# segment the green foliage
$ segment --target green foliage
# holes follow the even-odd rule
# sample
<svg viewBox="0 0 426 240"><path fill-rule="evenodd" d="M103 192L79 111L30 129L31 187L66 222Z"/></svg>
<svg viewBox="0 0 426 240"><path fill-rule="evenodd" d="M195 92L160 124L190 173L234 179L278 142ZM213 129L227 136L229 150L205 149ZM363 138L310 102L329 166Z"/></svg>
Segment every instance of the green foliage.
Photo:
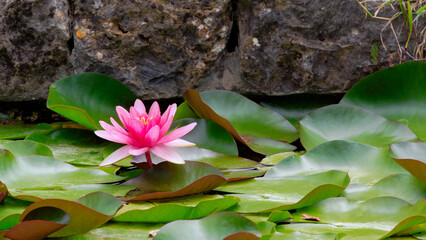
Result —
<svg viewBox="0 0 426 240"><path fill-rule="evenodd" d="M198 239L380 239L399 236L423 238L426 230L426 145L419 140L426 140L426 63L410 62L369 75L348 91L339 104L337 97L320 95L295 95L265 100L260 105L238 94L227 91L213 91L199 92L189 89L184 95L185 102L178 107L173 128L193 122L199 123L193 132L183 138L198 145L175 149L187 162L181 165L161 161L158 157L152 155L153 167L145 170L129 168L131 157L110 167L96 167L102 160L122 145L110 144L95 136L92 131L75 123L64 123L29 125L1 125L0 131L0 238L21 239L42 239L48 237L59 237L66 239L153 239ZM48 102L50 108L91 129L100 129L99 120L109 121L109 117L117 118L115 111L117 104L127 107L133 104L136 96L118 81L100 74L87 73L67 77L52 85ZM294 153L295 146L289 145L299 137L304 149ZM143 155L132 160L144 161ZM267 155L259 162L260 154ZM242 148L237 149L237 140Z"/></svg>

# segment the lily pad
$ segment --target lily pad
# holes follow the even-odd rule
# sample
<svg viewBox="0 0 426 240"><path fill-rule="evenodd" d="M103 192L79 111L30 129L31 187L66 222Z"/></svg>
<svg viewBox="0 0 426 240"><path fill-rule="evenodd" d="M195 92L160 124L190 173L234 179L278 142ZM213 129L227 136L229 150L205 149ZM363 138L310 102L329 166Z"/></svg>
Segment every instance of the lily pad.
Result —
<svg viewBox="0 0 426 240"><path fill-rule="evenodd" d="M235 239L243 239L252 240L261 238L261 234L254 223L244 217L234 213L225 212L223 213L216 213L199 220L183 220L177 221L167 224L161 228L154 240L176 240L199 239L209 240L224 239L228 240Z"/></svg>
<svg viewBox="0 0 426 240"><path fill-rule="evenodd" d="M66 224L62 223L40 220L32 220L28 221L22 222L16 225L6 232L4 236L7 239L42 239L64 227Z"/></svg>
<svg viewBox="0 0 426 240"><path fill-rule="evenodd" d="M238 198L229 196L227 197L223 197L219 195L195 195L187 197L177 198L166 200L156 200L148 202L130 203L122 207L113 219L113 221L124 222L143 222L162 223L171 222L177 220L188 220L201 218L213 213L223 211L236 204L239 200Z"/></svg>
<svg viewBox="0 0 426 240"><path fill-rule="evenodd" d="M212 121L207 119L202 119L186 118L173 122L171 127L172 129L178 126L184 126L189 124L193 122L197 123L196 127L182 138L183 139L196 144L198 147L208 149L220 153L234 156L238 156L238 150L235 142L231 135L223 128L219 125Z"/></svg>
<svg viewBox="0 0 426 240"><path fill-rule="evenodd" d="M304 175L333 170L338 170L348 172L352 183L374 184L381 179L392 174L401 173L406 173L406 170L397 164L388 154L388 150L383 148L378 148L364 144L341 140L334 140L317 146L302 156L294 155L286 158L280 162L273 168L266 173L265 177L276 178L287 176Z"/></svg>
<svg viewBox="0 0 426 240"><path fill-rule="evenodd" d="M365 201L372 198L390 196L399 198L404 200L414 205L419 199L426 199L426 185L424 184L409 173L402 173L398 174L394 174L384 178L379 181L371 186L363 184L350 184L341 195L352 201Z"/></svg>
<svg viewBox="0 0 426 240"><path fill-rule="evenodd" d="M346 105L332 105L313 111L300 121L300 140L307 151L322 143L333 140L348 140L378 147L386 147L390 144L403 141L419 141L416 135L406 126L397 122L389 120L377 114L358 107Z"/></svg>
<svg viewBox="0 0 426 240"><path fill-rule="evenodd" d="M306 208L298 209L293 215L295 222L303 218L302 214L306 214L317 217L322 224L308 224L304 223L284 225L277 227L277 231L288 230L298 231L308 233L322 233L326 232L343 233L346 235L341 239L382 239L393 235L411 226L426 222L426 204L424 199L418 201L416 205L412 205L400 199L391 197L380 197L359 203L351 202L344 198L332 198L322 201L315 205Z"/></svg>
<svg viewBox="0 0 426 240"><path fill-rule="evenodd" d="M17 140L19 141L14 141L2 144L0 144L0 148L6 149L16 156L23 156L38 155L50 157L53 157L53 154L49 147L41 143L38 143L33 141L21 140Z"/></svg>
<svg viewBox="0 0 426 240"><path fill-rule="evenodd" d="M121 201L109 194L98 192L96 192L85 196L75 201L72 201L60 199L47 199L38 201L29 206L22 214L19 221L26 221L29 217L32 220L42 217L53 209L59 209L69 216L70 222L64 227L48 236L51 237L59 237L72 235L86 232L92 229L100 226L108 221L122 205Z"/></svg>
<svg viewBox="0 0 426 240"><path fill-rule="evenodd" d="M172 148L186 161L192 161L203 162L211 165L221 170L239 168L248 168L257 167L258 163L254 161L245 158L234 156L225 155L206 149L200 148L196 146L191 147L178 147ZM158 164L165 161L155 155L151 155L152 161L154 164ZM137 157L139 161L145 162L146 160L145 155L141 155ZM122 163L124 160L118 163L122 165L126 166L126 162ZM108 152L112 152L112 149L108 149Z"/></svg>
<svg viewBox="0 0 426 240"><path fill-rule="evenodd" d="M93 229L86 233L66 237L62 237L61 240L81 240L85 239L90 240L106 240L104 239L113 240L132 240L136 239L141 240L151 240L153 239L150 233L154 233L160 229L164 224L154 223L134 223L130 222L128 223L112 222L108 222L100 227Z"/></svg>
<svg viewBox="0 0 426 240"><path fill-rule="evenodd" d="M259 222L268 221L273 223L277 223L286 221L292 219L292 215L287 211L273 210L275 211L265 213L249 214L244 214L244 216L255 222Z"/></svg>
<svg viewBox="0 0 426 240"><path fill-rule="evenodd" d="M58 81L51 85L47 102L47 107L52 110L80 124L93 130L101 129L99 120L108 121L110 117L118 118L115 110L116 106L122 106L126 108L130 107L138 97L123 84L115 79L99 73L81 73L66 77Z"/></svg>
<svg viewBox="0 0 426 240"><path fill-rule="evenodd" d="M298 121L305 117L308 113L321 107L338 103L341 99L341 97L333 95L319 94L292 94L290 95L274 97L268 96L268 98L260 102L260 105L264 107L272 110L278 113L284 117L297 129L299 128Z"/></svg>
<svg viewBox="0 0 426 240"><path fill-rule="evenodd" d="M115 182L121 180L121 177L108 174L100 170L88 169L81 169L53 158L42 156L28 156L16 157L7 150L0 149L0 180L8 187L9 193L13 196L23 198L30 201L39 200L25 197L31 193L37 196L36 192L42 195L48 194L45 192L51 190L58 193L58 197L64 194L63 191L57 191L74 185Z"/></svg>
<svg viewBox="0 0 426 240"><path fill-rule="evenodd" d="M281 152L291 151L296 148L286 143L296 140L298 136L296 129L284 118L280 115L268 109L262 107L248 99L236 93L216 90L199 93L194 90L187 90L183 95L185 100L188 104L200 117L211 120L215 122L224 128L237 140L245 144L253 150L260 153L269 155Z"/></svg>
<svg viewBox="0 0 426 240"><path fill-rule="evenodd" d="M223 184L227 181L223 174L216 168L204 163L198 162L188 161L184 164L174 164L170 162L163 162L151 168L144 172L139 176L126 182L125 185L137 186L141 192L134 192L126 198L129 201L139 201L144 200L168 198L184 196L208 191Z"/></svg>
<svg viewBox="0 0 426 240"><path fill-rule="evenodd" d="M85 165L98 165L103 159L103 150L108 143L99 138L91 131L79 129L59 129L48 134L35 133L28 136L25 140L30 140L45 144L52 150L54 158L69 163Z"/></svg>
<svg viewBox="0 0 426 240"><path fill-rule="evenodd" d="M223 170L222 172L224 175L228 180L228 182L238 181L243 180L250 179L263 176L267 171L266 170L250 169L231 169L229 170Z"/></svg>
<svg viewBox="0 0 426 240"><path fill-rule="evenodd" d="M195 119L199 118L197 114L192 111L192 110L186 102L182 102L178 107L177 110L173 119L173 121L175 121L187 118L195 118Z"/></svg>
<svg viewBox="0 0 426 240"><path fill-rule="evenodd" d="M37 132L43 133L47 133L52 131L56 129L56 127L54 127L48 124L44 123L39 123L41 124L33 125L22 124L6 125L0 125L0 139L22 139L31 134Z"/></svg>
<svg viewBox="0 0 426 240"><path fill-rule="evenodd" d="M426 109L426 94L424 90L426 87L426 62L407 62L396 66L379 71L363 79L352 87L346 94L340 102L346 104L355 105L377 113L389 119L398 121L408 126L422 141L426 140L426 111L420 111L420 109Z"/></svg>
<svg viewBox="0 0 426 240"><path fill-rule="evenodd" d="M275 210L286 210L299 208L311 205L327 198L339 196L349 183L349 178L347 173L339 171L330 171L317 174L305 176L296 176L277 178L268 178L266 177L236 182L232 182L217 188L214 190L230 193L238 193L231 195L242 199L237 205L230 209L232 211L244 213L269 212Z"/></svg>
<svg viewBox="0 0 426 240"><path fill-rule="evenodd" d="M8 197L9 198L5 199L0 208L0 230L4 230L12 228L14 226L19 223L19 219L21 214L30 203L18 200Z"/></svg>
<svg viewBox="0 0 426 240"><path fill-rule="evenodd" d="M426 185L426 143L416 143L400 142L402 143L397 143L390 146L390 154L393 159L399 164L412 174L419 179Z"/></svg>

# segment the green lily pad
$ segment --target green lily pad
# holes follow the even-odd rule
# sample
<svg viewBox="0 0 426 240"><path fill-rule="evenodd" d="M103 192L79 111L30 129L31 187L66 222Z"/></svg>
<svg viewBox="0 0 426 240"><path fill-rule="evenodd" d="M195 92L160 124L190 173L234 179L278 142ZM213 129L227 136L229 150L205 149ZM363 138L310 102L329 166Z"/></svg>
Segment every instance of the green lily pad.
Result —
<svg viewBox="0 0 426 240"><path fill-rule="evenodd" d="M379 71L363 79L352 87L346 94L340 102L346 104L355 105L377 113L389 119L398 121L406 125L422 140L426 140L426 111L421 111L421 109L426 109L426 94L424 90L426 86L426 63L422 62L407 62L397 66Z"/></svg>
<svg viewBox="0 0 426 240"><path fill-rule="evenodd" d="M52 209L57 209L61 210L66 214L67 214L70 220L68 224L64 227L48 236L51 237L59 237L72 235L86 232L103 224L113 217L116 212L122 205L121 201L108 194L99 192L95 192L85 196L75 201L72 201L60 199L47 199L38 201L29 206L22 214L19 221L35 220L52 211Z"/></svg>
<svg viewBox="0 0 426 240"><path fill-rule="evenodd" d="M268 109L262 107L248 99L236 93L228 91L207 91L200 93L194 90L187 90L183 95L185 100L188 104L200 117L211 120L215 122L227 130L234 138L243 143L255 151L264 154L269 155L281 152L292 151L295 147L286 143L296 140L298 136L296 129L284 118L278 114Z"/></svg>
<svg viewBox="0 0 426 240"><path fill-rule="evenodd" d="M278 229L282 232L277 232L269 239L272 240L285 240L289 239L306 240L341 240L344 235L345 234L327 233L319 233L317 234L305 233L297 231L288 230L284 229L283 230L281 226L278 226Z"/></svg>
<svg viewBox="0 0 426 240"><path fill-rule="evenodd" d="M133 222L126 223L112 222L108 222L100 227L93 229L86 233L66 237L62 237L61 240L106 240L104 239L113 240L132 240L136 239L141 240L151 240L153 239L150 233L155 233L155 231L160 229L164 224L154 223L131 223Z"/></svg>
<svg viewBox="0 0 426 240"><path fill-rule="evenodd" d="M91 131L79 129L59 129L48 134L43 134L37 133L29 135L26 139L45 144L52 150L54 158L69 163L85 165L98 165L103 159L103 150L108 143L98 137Z"/></svg>
<svg viewBox="0 0 426 240"><path fill-rule="evenodd" d="M118 185L108 184L86 184L84 185L74 185L55 188L39 189L26 189L22 193L18 192L13 196L16 198L23 199L29 201L37 201L42 199L55 198L59 198L69 200L74 200L88 194L95 192L103 192L119 197L124 197L127 193L136 188L133 186Z"/></svg>
<svg viewBox="0 0 426 240"><path fill-rule="evenodd" d="M317 146L302 156L294 155L286 158L280 162L273 168L266 173L265 177L274 178L282 177L286 176L303 175L311 174L331 170L338 170L348 172L352 183L374 184L381 179L392 174L401 173L406 173L406 170L397 164L388 154L388 150L383 148L378 148L360 143L341 140L334 140Z"/></svg>
<svg viewBox="0 0 426 240"><path fill-rule="evenodd" d="M231 169L238 168L252 168L260 165L256 162L245 158L234 156L225 155L206 149L200 148L196 146L190 147L178 147L172 148L186 161L192 161L203 162L211 165L221 170ZM153 163L157 164L165 161L164 160L152 154L151 157ZM121 160L118 165L127 166L126 160ZM138 160L146 161L145 155L138 156ZM108 153L114 151L112 150L116 148L111 148L107 147Z"/></svg>
<svg viewBox="0 0 426 240"><path fill-rule="evenodd" d="M8 197L9 198L5 199L1 207L0 208L0 230L4 230L12 228L14 226L19 223L19 219L21 214L26 208L30 203L18 200Z"/></svg>
<svg viewBox="0 0 426 240"><path fill-rule="evenodd" d="M390 146L390 154L393 159L399 164L412 174L419 179L426 185L426 143L416 143L400 142L402 143L397 143Z"/></svg>
<svg viewBox="0 0 426 240"><path fill-rule="evenodd" d="M155 237L155 240L176 240L199 239L209 240L224 239L230 240L233 239L248 239L246 240L258 239L262 236L254 223L244 217L234 213L225 212L223 213L216 213L199 220L182 220L169 223L162 227Z"/></svg>
<svg viewBox="0 0 426 240"><path fill-rule="evenodd" d="M266 170L250 169L231 169L229 170L223 170L222 172L224 175L228 180L228 182L239 181L243 180L250 179L263 176L267 171Z"/></svg>
<svg viewBox="0 0 426 240"><path fill-rule="evenodd" d="M364 184L350 184L341 195L352 201L365 201L372 198L390 196L399 198L404 200L414 205L418 200L423 198L426 199L426 185L408 173L400 173L391 175L382 179L373 185L369 186Z"/></svg>
<svg viewBox="0 0 426 240"><path fill-rule="evenodd" d="M47 107L52 110L80 124L93 130L101 129L99 122L101 120L109 122L110 117L118 119L115 108L120 105L126 108L132 105L138 97L123 84L115 79L99 73L79 73L62 79L51 85L47 102Z"/></svg>
<svg viewBox="0 0 426 240"><path fill-rule="evenodd" d="M50 157L53 157L53 154L49 147L44 144L35 142L33 141L21 140L17 140L19 141L14 141L2 144L0 142L0 147L9 151L14 155L17 156L23 156L38 155Z"/></svg>
<svg viewBox="0 0 426 240"><path fill-rule="evenodd" d="M227 197L223 197L219 195L196 195L187 197L177 198L166 200L156 200L148 202L132 203L127 204L120 209L112 220L120 222L143 222L164 223L179 220L188 220L201 218L213 213L223 211L236 204L239 200L238 198L229 196Z"/></svg>
<svg viewBox="0 0 426 240"><path fill-rule="evenodd" d="M220 153L234 156L238 156L238 150L235 142L231 135L223 128L219 125L212 121L207 119L202 119L186 118L173 122L171 129L172 129L178 126L184 126L194 122L198 123L195 128L184 136L181 138L183 139L196 144L198 147L208 149Z"/></svg>
<svg viewBox="0 0 426 240"><path fill-rule="evenodd" d="M349 178L347 173L339 171L330 171L317 174L305 176L294 176L278 178L269 178L265 177L242 181L229 183L215 189L215 190L230 193L237 193L231 195L238 197L241 201L229 210L244 213L269 212L275 210L286 210L299 208L311 205L327 198L339 196L349 183Z"/></svg>
<svg viewBox="0 0 426 240"><path fill-rule="evenodd" d="M176 121L187 118L193 118L197 119L199 118L197 114L192 111L192 110L186 102L182 102L178 107L177 110L173 119L173 121Z"/></svg>
<svg viewBox="0 0 426 240"><path fill-rule="evenodd" d="M32 201L38 200L37 194L53 196L53 192L57 193L59 197L69 194L64 193L65 187L69 187L74 185L115 182L121 180L121 177L108 174L100 170L88 169L81 169L53 158L42 156L28 156L16 157L7 150L0 149L0 180L8 187L9 193L13 196ZM31 198L30 193L34 194L35 198ZM51 189L52 193L45 193Z"/></svg>
<svg viewBox="0 0 426 240"><path fill-rule="evenodd" d="M346 105L332 105L313 111L300 121L300 140L305 149L309 150L322 143L333 140L348 140L378 147L386 147L390 144L403 141L419 141L415 134L406 126L397 122L389 120L377 114L358 107Z"/></svg>
<svg viewBox="0 0 426 240"><path fill-rule="evenodd" d="M416 205L412 205L400 199L391 197L380 197L359 203L351 202L344 198L332 198L322 201L315 205L306 208L298 209L293 215L295 222L303 219L302 213L317 217L322 224L303 223L283 225L277 227L277 231L287 230L298 231L308 233L322 233L326 232L343 233L346 235L341 239L382 239L393 235L407 228L421 223L426 221L426 204L424 199L418 201Z"/></svg>
<svg viewBox="0 0 426 240"><path fill-rule="evenodd" d="M306 152L282 152L284 153L280 153L268 156L262 159L260 163L262 164L269 165L275 165L284 159L290 156L295 155L301 155L305 153Z"/></svg>
<svg viewBox="0 0 426 240"><path fill-rule="evenodd" d="M262 100L259 104L264 107L272 110L278 113L284 117L297 129L299 128L298 121L304 117L310 112L317 109L328 105L335 104L339 102L341 98L337 96L332 95L318 94L292 94L287 96L272 97L268 96L267 100Z"/></svg>
<svg viewBox="0 0 426 240"><path fill-rule="evenodd" d="M43 133L47 133L52 131L56 129L57 128L45 123L39 123L41 124L33 125L22 124L8 125L0 125L0 139L22 139L31 134L34 133L38 132Z"/></svg>
<svg viewBox="0 0 426 240"><path fill-rule="evenodd" d="M198 162L188 161L184 164L176 164L169 162L163 162L151 168L144 172L139 176L126 182L125 185L137 186L140 191L138 192L133 192L130 196L126 197L127 201L139 201L144 200L168 198L184 196L208 191L223 184L227 181L223 174L216 168L204 163Z"/></svg>
<svg viewBox="0 0 426 240"><path fill-rule="evenodd" d="M275 211L265 213L249 214L244 214L244 216L253 221L257 223L258 222L268 221L273 223L277 223L286 221L292 219L292 215L287 211L273 210Z"/></svg>

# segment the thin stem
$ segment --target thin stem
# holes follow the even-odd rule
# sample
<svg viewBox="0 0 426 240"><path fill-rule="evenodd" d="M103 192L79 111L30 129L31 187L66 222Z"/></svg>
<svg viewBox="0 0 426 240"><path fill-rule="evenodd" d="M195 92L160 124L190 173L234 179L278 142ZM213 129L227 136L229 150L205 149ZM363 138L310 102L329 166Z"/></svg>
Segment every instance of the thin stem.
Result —
<svg viewBox="0 0 426 240"><path fill-rule="evenodd" d="M144 153L146 154L145 155L147 160L148 168L154 167L153 166L151 156L149 151L148 151Z"/></svg>

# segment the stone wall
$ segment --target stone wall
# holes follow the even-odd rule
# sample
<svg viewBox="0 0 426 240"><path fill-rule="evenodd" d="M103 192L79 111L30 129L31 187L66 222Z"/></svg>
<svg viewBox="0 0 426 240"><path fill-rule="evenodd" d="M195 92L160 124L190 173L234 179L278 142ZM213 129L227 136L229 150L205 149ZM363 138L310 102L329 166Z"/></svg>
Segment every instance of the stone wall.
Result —
<svg viewBox="0 0 426 240"><path fill-rule="evenodd" d="M145 100L180 96L188 87L200 90L213 89L227 89L245 94L276 95L304 92L343 92L377 67L371 60L370 51L372 44L379 46L380 65L387 66L389 54L396 49L391 30L382 32L389 49L386 53L381 46L380 33L386 21L368 18L355 0L324 1L319 0L76 0L0 0L0 101L17 101L46 99L49 85L67 75L83 72L100 72L119 79Z"/></svg>

